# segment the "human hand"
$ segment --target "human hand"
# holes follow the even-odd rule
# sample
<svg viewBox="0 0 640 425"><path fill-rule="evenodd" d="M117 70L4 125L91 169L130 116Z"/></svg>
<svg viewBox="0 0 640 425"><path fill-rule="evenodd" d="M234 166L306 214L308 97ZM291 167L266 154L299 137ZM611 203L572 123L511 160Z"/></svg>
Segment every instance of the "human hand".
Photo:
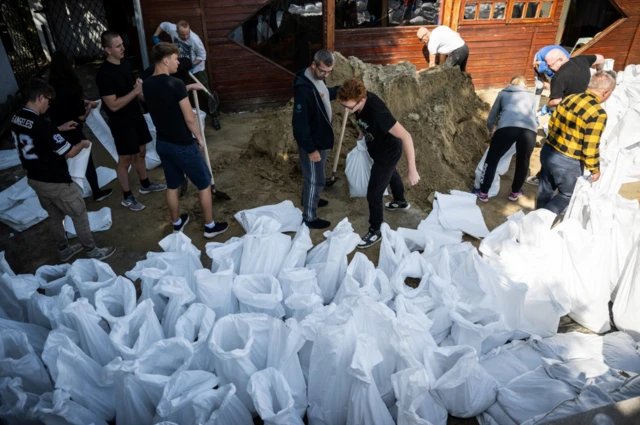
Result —
<svg viewBox="0 0 640 425"><path fill-rule="evenodd" d="M309 159L313 162L320 162L321 160L321 156L319 152L317 150L312 153L308 154L309 155Z"/></svg>
<svg viewBox="0 0 640 425"><path fill-rule="evenodd" d="M143 82L139 77L136 81L134 88L134 91L136 95L138 95L142 93L142 86Z"/></svg>
<svg viewBox="0 0 640 425"><path fill-rule="evenodd" d="M195 90L203 90L205 89L203 85L200 83L194 83L190 85L190 89Z"/></svg>
<svg viewBox="0 0 640 425"><path fill-rule="evenodd" d="M409 182L412 186L417 184L419 182L420 178L420 177L416 169L414 168L415 169L410 169L408 173L408 178Z"/></svg>
<svg viewBox="0 0 640 425"><path fill-rule="evenodd" d="M154 35L153 37L153 41L154 45L157 44L161 42L161 39L157 36Z"/></svg>
<svg viewBox="0 0 640 425"><path fill-rule="evenodd" d="M599 180L601 174L599 173L601 172L596 172L598 173L592 173L590 177L587 179L592 183L593 183Z"/></svg>
<svg viewBox="0 0 640 425"><path fill-rule="evenodd" d="M88 148L92 145L91 144L88 140L83 140L80 142L80 146L84 149Z"/></svg>
<svg viewBox="0 0 640 425"><path fill-rule="evenodd" d="M69 121L63 124L58 127L58 130L62 132L72 130L76 128L78 124L77 122L72 120L73 121Z"/></svg>
<svg viewBox="0 0 640 425"><path fill-rule="evenodd" d="M201 149L205 149L204 139L203 141L202 137L197 137L197 141L200 148Z"/></svg>
<svg viewBox="0 0 640 425"><path fill-rule="evenodd" d="M358 140L360 140L364 138L364 136L362 132L360 130L358 133Z"/></svg>

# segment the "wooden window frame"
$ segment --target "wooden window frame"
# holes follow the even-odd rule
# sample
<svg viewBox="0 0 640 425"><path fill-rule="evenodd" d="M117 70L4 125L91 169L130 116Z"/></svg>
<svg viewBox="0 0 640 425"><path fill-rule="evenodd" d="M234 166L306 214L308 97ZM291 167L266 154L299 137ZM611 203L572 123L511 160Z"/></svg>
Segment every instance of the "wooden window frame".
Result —
<svg viewBox="0 0 640 425"><path fill-rule="evenodd" d="M557 6L558 0L463 0L460 2L459 25L493 25L502 24L506 25L513 24L543 24L553 22ZM542 3L552 1L552 5L548 18L511 18L515 3L525 3L525 8L522 14L526 16L526 12L529 3L540 3L538 14L542 7ZM505 14L505 19L494 19L493 15L495 3L506 3ZM473 20L464 20L465 6L468 4L478 4L476 14ZM480 8L479 5L485 3L492 3L489 19L483 20L479 19Z"/></svg>

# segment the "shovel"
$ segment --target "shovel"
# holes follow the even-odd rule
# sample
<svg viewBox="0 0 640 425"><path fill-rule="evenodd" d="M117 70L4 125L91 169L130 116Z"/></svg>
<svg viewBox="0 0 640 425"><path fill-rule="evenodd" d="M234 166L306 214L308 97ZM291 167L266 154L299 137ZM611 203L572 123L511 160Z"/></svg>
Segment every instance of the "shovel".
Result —
<svg viewBox="0 0 640 425"><path fill-rule="evenodd" d="M325 182L325 187L329 187L334 185L338 179L340 178L336 177L336 173L340 156L341 150L342 145L346 127L348 115L348 111L345 107L341 128L341 131L337 148L332 169L332 174L330 179Z"/></svg>
<svg viewBox="0 0 640 425"><path fill-rule="evenodd" d="M210 114L211 113L215 112L218 106L219 102L219 100L217 94L212 94L207 88L203 86L204 90L203 90L205 94L209 97L208 105L209 109ZM189 73L189 75L193 80L195 82L201 84L200 82L193 74Z"/></svg>

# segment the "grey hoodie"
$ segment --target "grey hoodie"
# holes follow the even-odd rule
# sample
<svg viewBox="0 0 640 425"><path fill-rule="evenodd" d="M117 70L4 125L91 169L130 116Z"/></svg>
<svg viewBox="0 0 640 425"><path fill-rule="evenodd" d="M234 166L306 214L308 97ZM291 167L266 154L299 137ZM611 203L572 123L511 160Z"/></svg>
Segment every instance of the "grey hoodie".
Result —
<svg viewBox="0 0 640 425"><path fill-rule="evenodd" d="M536 119L536 113L537 107L535 95L526 88L518 85L510 85L500 92L492 108L487 121L487 126L491 132L498 120L498 124L495 130L506 127L516 127L525 128L537 132L538 126Z"/></svg>

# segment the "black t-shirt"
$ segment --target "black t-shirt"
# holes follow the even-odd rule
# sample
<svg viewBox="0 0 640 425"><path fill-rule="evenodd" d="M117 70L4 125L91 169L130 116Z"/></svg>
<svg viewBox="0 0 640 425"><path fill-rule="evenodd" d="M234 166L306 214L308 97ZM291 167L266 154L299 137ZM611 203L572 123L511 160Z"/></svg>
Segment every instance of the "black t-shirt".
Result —
<svg viewBox="0 0 640 425"><path fill-rule="evenodd" d="M365 137L366 142L369 153L374 162L381 163L391 162L397 159L398 154L402 149L401 140L388 133L397 121L384 103L378 96L371 92L367 92L367 100L362 110L355 113L358 126Z"/></svg>
<svg viewBox="0 0 640 425"><path fill-rule="evenodd" d="M180 107L179 102L188 96L185 84L180 80L165 74L148 77L143 84L143 91L148 110L151 117L156 128L157 140L180 145L190 145L195 143L195 139L188 128Z"/></svg>
<svg viewBox="0 0 640 425"><path fill-rule="evenodd" d="M11 133L19 153L20 159L29 179L51 183L72 183L65 155L70 151L71 145L57 130L50 122L30 109L24 108L16 113L11 120Z"/></svg>
<svg viewBox="0 0 640 425"><path fill-rule="evenodd" d="M135 80L132 68L129 62L123 59L118 66L106 60L100 67L96 77L96 81L99 91L101 97L114 95L118 98L125 96L133 90L135 85ZM110 120L109 123L118 122L122 122L127 123L143 117L138 101L134 99L121 109L115 112L111 111L105 104L105 109Z"/></svg>
<svg viewBox="0 0 640 425"><path fill-rule="evenodd" d="M78 117L85 115L85 106L81 90L71 85L57 85L53 85L56 93L55 100L52 101L48 112L52 124L57 127L69 121L74 121L78 124L76 128L70 131L61 132L64 138L69 141L72 145L76 145L82 140L86 139L83 132L83 123Z"/></svg>
<svg viewBox="0 0 640 425"><path fill-rule="evenodd" d="M558 99L565 98L570 95L582 93L586 91L591 77L590 68L597 59L595 55L585 55L572 58L559 69L551 80L550 95L550 99Z"/></svg>

